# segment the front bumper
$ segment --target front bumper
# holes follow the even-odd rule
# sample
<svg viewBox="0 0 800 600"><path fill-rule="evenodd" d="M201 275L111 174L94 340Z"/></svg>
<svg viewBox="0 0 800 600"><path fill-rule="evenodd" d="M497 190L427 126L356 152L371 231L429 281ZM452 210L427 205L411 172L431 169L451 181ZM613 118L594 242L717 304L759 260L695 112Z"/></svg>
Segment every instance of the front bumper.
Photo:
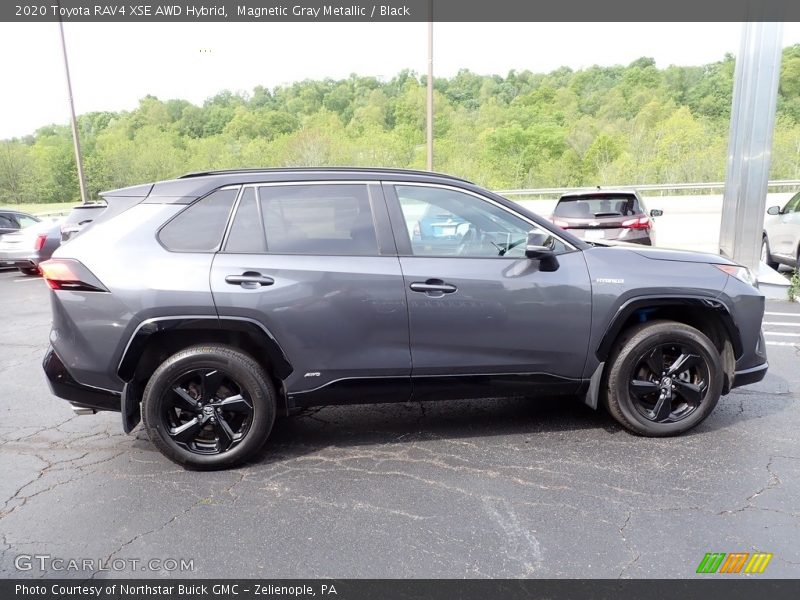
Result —
<svg viewBox="0 0 800 600"><path fill-rule="evenodd" d="M765 361L763 364L753 367L735 372L733 382L732 388L738 387L755 383L763 380L767 372L769 364Z"/></svg>
<svg viewBox="0 0 800 600"><path fill-rule="evenodd" d="M52 347L50 347L43 360L43 368L47 377L49 386L53 394L68 401L75 407L93 409L99 411L121 411L121 393L82 384L76 381L69 372Z"/></svg>

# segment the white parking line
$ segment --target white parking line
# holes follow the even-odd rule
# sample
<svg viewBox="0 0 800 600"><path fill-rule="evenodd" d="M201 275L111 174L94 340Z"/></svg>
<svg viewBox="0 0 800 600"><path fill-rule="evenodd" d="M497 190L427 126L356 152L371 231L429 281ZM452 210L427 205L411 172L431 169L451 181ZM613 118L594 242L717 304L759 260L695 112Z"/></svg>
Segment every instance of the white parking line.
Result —
<svg viewBox="0 0 800 600"><path fill-rule="evenodd" d="M27 278L14 279L13 282L17 282L36 281L41 281L41 279L40 278L32 277L25 277Z"/></svg>
<svg viewBox="0 0 800 600"><path fill-rule="evenodd" d="M800 318L800 313L775 312L771 312L767 311L763 314L773 316L786 316L791 317Z"/></svg>
<svg viewBox="0 0 800 600"><path fill-rule="evenodd" d="M782 336L787 337L800 337L800 333L786 333L782 332L764 331L764 335Z"/></svg>
<svg viewBox="0 0 800 600"><path fill-rule="evenodd" d="M800 322L770 322L767 321L763 322L763 325L781 326L800 327Z"/></svg>
<svg viewBox="0 0 800 600"><path fill-rule="evenodd" d="M766 341L765 343L766 345L779 346L791 346L798 347L798 343L786 342L780 342Z"/></svg>

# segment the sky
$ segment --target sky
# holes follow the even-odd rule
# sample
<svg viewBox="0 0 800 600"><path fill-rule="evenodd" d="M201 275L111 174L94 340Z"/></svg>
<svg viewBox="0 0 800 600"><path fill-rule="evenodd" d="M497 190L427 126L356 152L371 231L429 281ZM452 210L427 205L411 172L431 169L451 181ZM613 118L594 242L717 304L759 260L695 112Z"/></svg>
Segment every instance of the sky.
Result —
<svg viewBox="0 0 800 600"><path fill-rule="evenodd" d="M427 23L68 23L64 25L77 113L135 109L139 99L149 94L161 99L180 98L198 103L224 89L249 92L257 85L272 87L305 79L346 78L352 73L388 80L404 68L427 73ZM507 74L511 69L546 73L562 66L578 69L594 65L625 65L644 55L654 58L658 67L701 65L721 59L726 52L738 53L742 24L732 23L435 23L434 28L434 76L454 76L463 67L479 74ZM25 135L49 123L68 123L69 109L57 23L0 23L0 139ZM784 25L783 46L800 43L800 22Z"/></svg>

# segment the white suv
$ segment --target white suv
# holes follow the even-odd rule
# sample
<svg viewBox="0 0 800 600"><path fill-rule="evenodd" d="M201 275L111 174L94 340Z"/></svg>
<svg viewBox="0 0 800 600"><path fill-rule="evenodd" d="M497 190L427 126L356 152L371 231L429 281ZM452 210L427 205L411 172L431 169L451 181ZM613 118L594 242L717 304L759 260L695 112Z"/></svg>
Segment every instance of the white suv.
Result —
<svg viewBox="0 0 800 600"><path fill-rule="evenodd" d="M773 206L768 209L764 224L764 230L762 242L761 260L774 269L783 264L798 268L800 264L798 257L800 253L800 192L798 192L783 207Z"/></svg>

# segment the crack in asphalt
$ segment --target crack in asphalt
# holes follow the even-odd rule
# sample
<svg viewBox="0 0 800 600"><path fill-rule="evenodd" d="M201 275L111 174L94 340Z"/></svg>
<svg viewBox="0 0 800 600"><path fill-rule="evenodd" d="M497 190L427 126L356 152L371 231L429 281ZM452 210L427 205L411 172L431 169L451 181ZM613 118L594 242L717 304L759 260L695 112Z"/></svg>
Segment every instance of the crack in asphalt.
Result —
<svg viewBox="0 0 800 600"><path fill-rule="evenodd" d="M352 509L403 517L415 521L422 521L437 518L434 516L426 516L414 514L404 511L376 505L363 501L357 500L353 502L341 502L327 501L317 497L298 494L293 497L306 503L317 505L322 507L333 508L340 510L348 510Z"/></svg>
<svg viewBox="0 0 800 600"><path fill-rule="evenodd" d="M494 498L486 496L481 499L484 509L500 527L504 535L507 545L504 549L505 556L519 563L522 567L522 572L515 577L531 577L542 565L544 558L540 543L530 529L523 526L511 503L503 498Z"/></svg>
<svg viewBox="0 0 800 600"><path fill-rule="evenodd" d="M637 563L641 556L641 553L635 552L625 535L625 530L633 517L633 511L629 511L623 524L618 529L621 538L625 546L632 556L631 560L622 568L617 576L618 579L622 578L626 571L633 567Z"/></svg>
<svg viewBox="0 0 800 600"><path fill-rule="evenodd" d="M17 438L10 439L5 441L5 443L18 442L24 441L36 436L46 431L55 430L64 433L58 428L73 420L78 417L78 415L74 415L54 425L50 425L45 427L42 427L31 433Z"/></svg>
<svg viewBox="0 0 800 600"><path fill-rule="evenodd" d="M773 471L772 466L776 456L771 454L765 467L769 476L769 480L765 485L758 489L745 499L745 505L739 508L720 511L717 515L725 515L739 513L748 510L763 510L785 514L792 516L798 516L791 513L774 509L762 508L755 505L754 502L759 496L772 489L779 487L783 483L778 475Z"/></svg>
<svg viewBox="0 0 800 600"><path fill-rule="evenodd" d="M33 455L46 465L38 471L34 478L28 481L17 489L4 503L0 510L0 521L24 506L32 499L52 491L59 487L76 481L87 474L86 469L115 459L126 452L121 451L99 460L88 463L77 465L73 468L77 471L71 476L64 480L57 481L51 485L28 495L21 495L24 489L34 484L52 472L68 472L68 469L57 469L59 466L77 462L90 455L92 451L87 451L79 456L57 461L52 461L38 454ZM7 506L15 500L21 501L7 510Z"/></svg>
<svg viewBox="0 0 800 600"><path fill-rule="evenodd" d="M2 544L4 547L0 552L0 565L4 565L4 559L7 552L11 550L11 545L8 541L7 537L5 533L0 533L0 537L2 537Z"/></svg>
<svg viewBox="0 0 800 600"><path fill-rule="evenodd" d="M120 552L130 545L143 538L158 532L164 529L197 507L209 503L209 498L205 496L199 496L196 500L183 510L175 514L158 526L147 531L138 533L120 545L105 557L101 564L107 564ZM223 491L230 492L233 488L244 480L244 473L239 473L239 478ZM103 571L94 571L88 579L92 580Z"/></svg>

